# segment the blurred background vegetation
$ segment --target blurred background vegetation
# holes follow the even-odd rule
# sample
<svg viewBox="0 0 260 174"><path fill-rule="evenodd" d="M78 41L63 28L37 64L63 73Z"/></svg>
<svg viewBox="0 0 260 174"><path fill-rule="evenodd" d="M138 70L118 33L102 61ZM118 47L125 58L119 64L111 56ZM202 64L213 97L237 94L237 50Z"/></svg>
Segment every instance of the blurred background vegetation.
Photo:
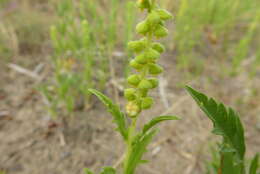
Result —
<svg viewBox="0 0 260 174"><path fill-rule="evenodd" d="M61 1L55 0L0 0L0 58L2 62L8 63L18 56L35 56L46 57L52 68L52 75L38 88L49 102L49 109L54 115L58 108L66 108L66 112L71 113L79 96L88 101L90 96L86 92L86 87L104 88L108 79L118 76L115 70L119 62L125 76L128 72L127 64L131 55L126 48L126 43L133 39L134 27L138 19L134 0L65 0ZM168 47L168 55L175 59L179 71L185 72L187 78L191 78L202 73L205 67L213 64L222 71L224 76L234 76L245 71L252 79L256 75L260 64L260 0L159 0L160 4L174 14L174 22L170 24L170 37L163 41Z"/></svg>

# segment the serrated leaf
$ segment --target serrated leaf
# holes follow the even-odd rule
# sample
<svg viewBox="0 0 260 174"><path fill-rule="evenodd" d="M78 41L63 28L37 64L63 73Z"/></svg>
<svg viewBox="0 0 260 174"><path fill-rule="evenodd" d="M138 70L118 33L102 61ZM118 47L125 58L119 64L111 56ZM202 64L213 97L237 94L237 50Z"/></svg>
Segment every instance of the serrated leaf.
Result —
<svg viewBox="0 0 260 174"><path fill-rule="evenodd" d="M112 115L114 119L115 124L116 123L118 128L117 129L120 133L124 139L125 140L127 140L128 135L127 131L126 118L124 114L120 111L120 107L112 102L113 101L106 96L100 92L94 89L89 89L89 93L90 92L98 97L104 104L107 108L108 110Z"/></svg>
<svg viewBox="0 0 260 174"><path fill-rule="evenodd" d="M99 174L116 174L116 170L114 168L110 167L104 167L101 173Z"/></svg>
<svg viewBox="0 0 260 174"><path fill-rule="evenodd" d="M84 173L87 174L94 174L92 171L87 168L84 168Z"/></svg>
<svg viewBox="0 0 260 174"><path fill-rule="evenodd" d="M258 164L259 154L256 154L252 161L251 162L250 167L249 174L257 174Z"/></svg>
<svg viewBox="0 0 260 174"><path fill-rule="evenodd" d="M157 117L156 117L151 120L146 124L144 126L142 131L144 135L149 129L150 129L154 126L163 121L170 120L178 120L180 119L176 116L159 116Z"/></svg>
<svg viewBox="0 0 260 174"><path fill-rule="evenodd" d="M214 127L213 131L215 134L223 136L224 140L233 148L235 149L237 154L239 158L239 160L244 161L245 149L244 130L239 117L237 113L231 108L227 109L223 103L217 103L214 99L210 98L210 99L205 95L204 94L197 91L188 86L186 86L186 88L189 93L194 99L207 116L210 118L213 123Z"/></svg>
<svg viewBox="0 0 260 174"><path fill-rule="evenodd" d="M135 170L138 165L143 163L144 161L142 158L143 154L148 150L146 149L149 144L154 136L157 132L157 131L158 130L154 129L149 131L144 135L137 135L137 139L136 137L135 142L133 145L133 147L131 155L128 160L129 164L127 166L129 167L125 170L124 174L134 174Z"/></svg>

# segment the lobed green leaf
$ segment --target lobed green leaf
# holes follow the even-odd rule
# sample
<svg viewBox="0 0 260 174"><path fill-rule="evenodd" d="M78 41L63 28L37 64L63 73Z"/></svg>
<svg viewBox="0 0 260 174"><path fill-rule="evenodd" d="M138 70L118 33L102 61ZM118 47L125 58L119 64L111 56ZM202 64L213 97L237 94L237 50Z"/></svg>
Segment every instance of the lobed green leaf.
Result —
<svg viewBox="0 0 260 174"><path fill-rule="evenodd" d="M128 135L127 131L126 118L124 114L120 111L120 107L112 102L113 101L106 96L100 92L94 89L89 89L88 91L97 96L103 103L107 108L108 110L112 115L114 119L114 120L118 127L117 129L120 133L124 139L125 140L127 140Z"/></svg>
<svg viewBox="0 0 260 174"><path fill-rule="evenodd" d="M213 133L223 136L225 142L229 144L232 148L234 148L239 158L239 160L243 161L245 153L246 147L245 149L244 130L239 117L237 113L231 108L226 108L224 104L220 103L217 103L214 99L210 98L210 99L205 95L204 94L197 91L188 86L186 86L186 88L190 95L193 97L200 107L204 112L211 120L212 121L214 126Z"/></svg>

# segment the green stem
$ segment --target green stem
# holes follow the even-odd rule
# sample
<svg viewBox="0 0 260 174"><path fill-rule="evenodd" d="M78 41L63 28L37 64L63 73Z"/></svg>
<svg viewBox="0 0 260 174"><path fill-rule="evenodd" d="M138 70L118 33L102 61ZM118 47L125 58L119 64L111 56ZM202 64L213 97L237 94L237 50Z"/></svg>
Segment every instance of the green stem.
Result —
<svg viewBox="0 0 260 174"><path fill-rule="evenodd" d="M124 168L123 173L125 174L129 174L128 167L129 169L129 164L131 164L131 161L129 161L133 150L133 146L132 148L134 138L135 136L136 127L137 117L136 117L134 118L133 118L130 126L128 132L127 148L127 150L126 151L124 163Z"/></svg>

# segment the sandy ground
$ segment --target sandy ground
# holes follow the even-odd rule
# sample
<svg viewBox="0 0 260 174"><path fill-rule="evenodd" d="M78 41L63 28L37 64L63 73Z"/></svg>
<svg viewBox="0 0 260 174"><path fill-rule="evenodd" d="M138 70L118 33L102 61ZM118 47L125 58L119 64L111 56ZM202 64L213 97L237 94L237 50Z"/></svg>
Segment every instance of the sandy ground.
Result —
<svg viewBox="0 0 260 174"><path fill-rule="evenodd" d="M10 174L82 174L84 166L99 171L103 165L115 165L121 157L124 147L118 132L112 131L115 127L110 116L99 101L93 98L93 105L90 109L79 112L69 123L68 127L64 132L64 140L61 133L63 129L59 120L55 121L50 120L42 96L34 89L38 84L37 80L7 67L7 63L3 62L0 65L0 111L1 115L0 120L0 169ZM171 121L160 125L160 132L149 147L149 151L144 157L151 162L138 168L138 174L199 174L203 173L205 161L209 160L209 146L218 140L210 132L212 126L210 122L198 108L195 103L181 86L186 83L231 106L240 113L246 130L247 156L251 157L256 152L260 152L260 74L251 79L243 72L235 77L225 76L219 66L214 65L214 61L207 62L208 66L200 77L195 77L185 80L185 73L176 70L174 57L169 54L163 57L161 63L165 68L165 72L162 76L160 90L153 91L152 95L156 98L157 102L154 108L144 113L141 117L139 123L143 123L155 116L164 113L177 115L183 119L179 121ZM47 58L20 57L12 62L31 70L41 63L45 64L42 74L48 72L48 62ZM108 89L105 94L111 94Z"/></svg>

